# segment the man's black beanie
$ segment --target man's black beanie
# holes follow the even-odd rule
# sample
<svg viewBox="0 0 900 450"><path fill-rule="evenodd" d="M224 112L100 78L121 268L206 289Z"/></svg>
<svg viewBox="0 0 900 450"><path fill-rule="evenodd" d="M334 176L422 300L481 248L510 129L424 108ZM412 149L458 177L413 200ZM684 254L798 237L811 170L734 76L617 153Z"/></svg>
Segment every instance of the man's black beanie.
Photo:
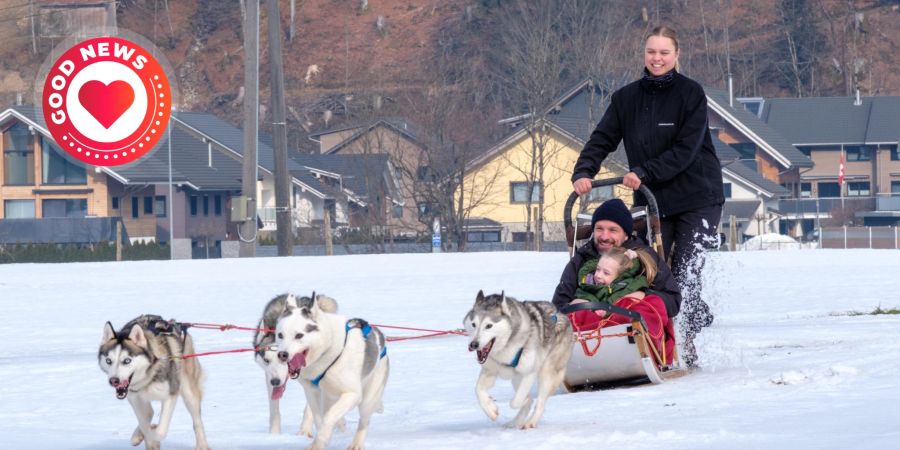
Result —
<svg viewBox="0 0 900 450"><path fill-rule="evenodd" d="M613 198L602 203L594 212L592 216L591 229L593 229L597 221L602 220L608 220L616 223L623 229L627 236L631 236L633 229L633 220L630 212L622 200L617 198Z"/></svg>

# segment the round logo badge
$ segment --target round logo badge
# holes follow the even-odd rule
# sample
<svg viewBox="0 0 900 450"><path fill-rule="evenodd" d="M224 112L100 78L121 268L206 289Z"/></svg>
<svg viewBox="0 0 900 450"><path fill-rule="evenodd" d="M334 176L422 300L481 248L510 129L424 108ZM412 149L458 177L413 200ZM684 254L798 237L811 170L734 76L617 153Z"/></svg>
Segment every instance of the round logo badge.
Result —
<svg viewBox="0 0 900 450"><path fill-rule="evenodd" d="M78 160L88 164L103 166L116 166L135 162L154 148L166 130L172 109L171 87L161 64L148 51L131 41L115 37L98 37L80 42L67 50L50 66L42 92L42 108L47 127L59 147Z"/></svg>

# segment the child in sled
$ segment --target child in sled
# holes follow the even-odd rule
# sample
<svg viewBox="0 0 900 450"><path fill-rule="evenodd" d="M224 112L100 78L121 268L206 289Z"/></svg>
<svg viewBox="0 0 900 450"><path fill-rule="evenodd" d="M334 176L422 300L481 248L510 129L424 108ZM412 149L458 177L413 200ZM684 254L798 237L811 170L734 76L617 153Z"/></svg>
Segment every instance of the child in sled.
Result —
<svg viewBox="0 0 900 450"><path fill-rule="evenodd" d="M580 284L575 293L576 300L571 303L604 302L637 312L642 316L657 348L665 341L666 364L670 364L675 345L673 324L667 314L663 300L649 289L657 270L653 258L643 250L636 250L614 247L602 255L599 260L589 261L581 268L579 275ZM594 311L578 311L571 316L575 331L589 330L628 323L632 319L616 314L610 314L603 310Z"/></svg>

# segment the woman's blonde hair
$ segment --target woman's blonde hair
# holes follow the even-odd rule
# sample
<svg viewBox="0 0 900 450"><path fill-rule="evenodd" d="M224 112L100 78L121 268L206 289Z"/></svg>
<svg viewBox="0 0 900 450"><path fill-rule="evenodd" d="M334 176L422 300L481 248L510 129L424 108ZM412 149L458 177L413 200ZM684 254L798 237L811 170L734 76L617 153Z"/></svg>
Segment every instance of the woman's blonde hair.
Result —
<svg viewBox="0 0 900 450"><path fill-rule="evenodd" d="M671 39L674 45L675 50L679 52L679 43L676 30L670 27L662 25L664 26L658 26L652 29L645 37L645 43L651 37L656 36L663 37ZM675 65L675 70L680 72L680 64L677 59Z"/></svg>
<svg viewBox="0 0 900 450"><path fill-rule="evenodd" d="M613 247L601 256L601 258L610 258L617 262L620 268L617 277L628 268L632 267L635 258L639 259L642 269L641 273L646 277L648 284L652 284L658 271L656 263L652 256L643 249L627 249L623 247Z"/></svg>

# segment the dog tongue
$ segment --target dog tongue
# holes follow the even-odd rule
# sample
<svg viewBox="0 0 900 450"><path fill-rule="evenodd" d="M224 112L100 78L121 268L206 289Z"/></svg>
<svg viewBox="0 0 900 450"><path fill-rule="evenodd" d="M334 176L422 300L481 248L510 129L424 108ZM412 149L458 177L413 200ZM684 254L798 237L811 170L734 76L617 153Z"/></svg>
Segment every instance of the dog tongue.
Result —
<svg viewBox="0 0 900 450"><path fill-rule="evenodd" d="M305 359L305 353L301 352L296 354L288 363L290 372L296 372L303 368L306 364Z"/></svg>
<svg viewBox="0 0 900 450"><path fill-rule="evenodd" d="M273 388L272 395L272 400L280 400L283 395L284 392L286 387L286 383L282 383L282 384L278 386Z"/></svg>

